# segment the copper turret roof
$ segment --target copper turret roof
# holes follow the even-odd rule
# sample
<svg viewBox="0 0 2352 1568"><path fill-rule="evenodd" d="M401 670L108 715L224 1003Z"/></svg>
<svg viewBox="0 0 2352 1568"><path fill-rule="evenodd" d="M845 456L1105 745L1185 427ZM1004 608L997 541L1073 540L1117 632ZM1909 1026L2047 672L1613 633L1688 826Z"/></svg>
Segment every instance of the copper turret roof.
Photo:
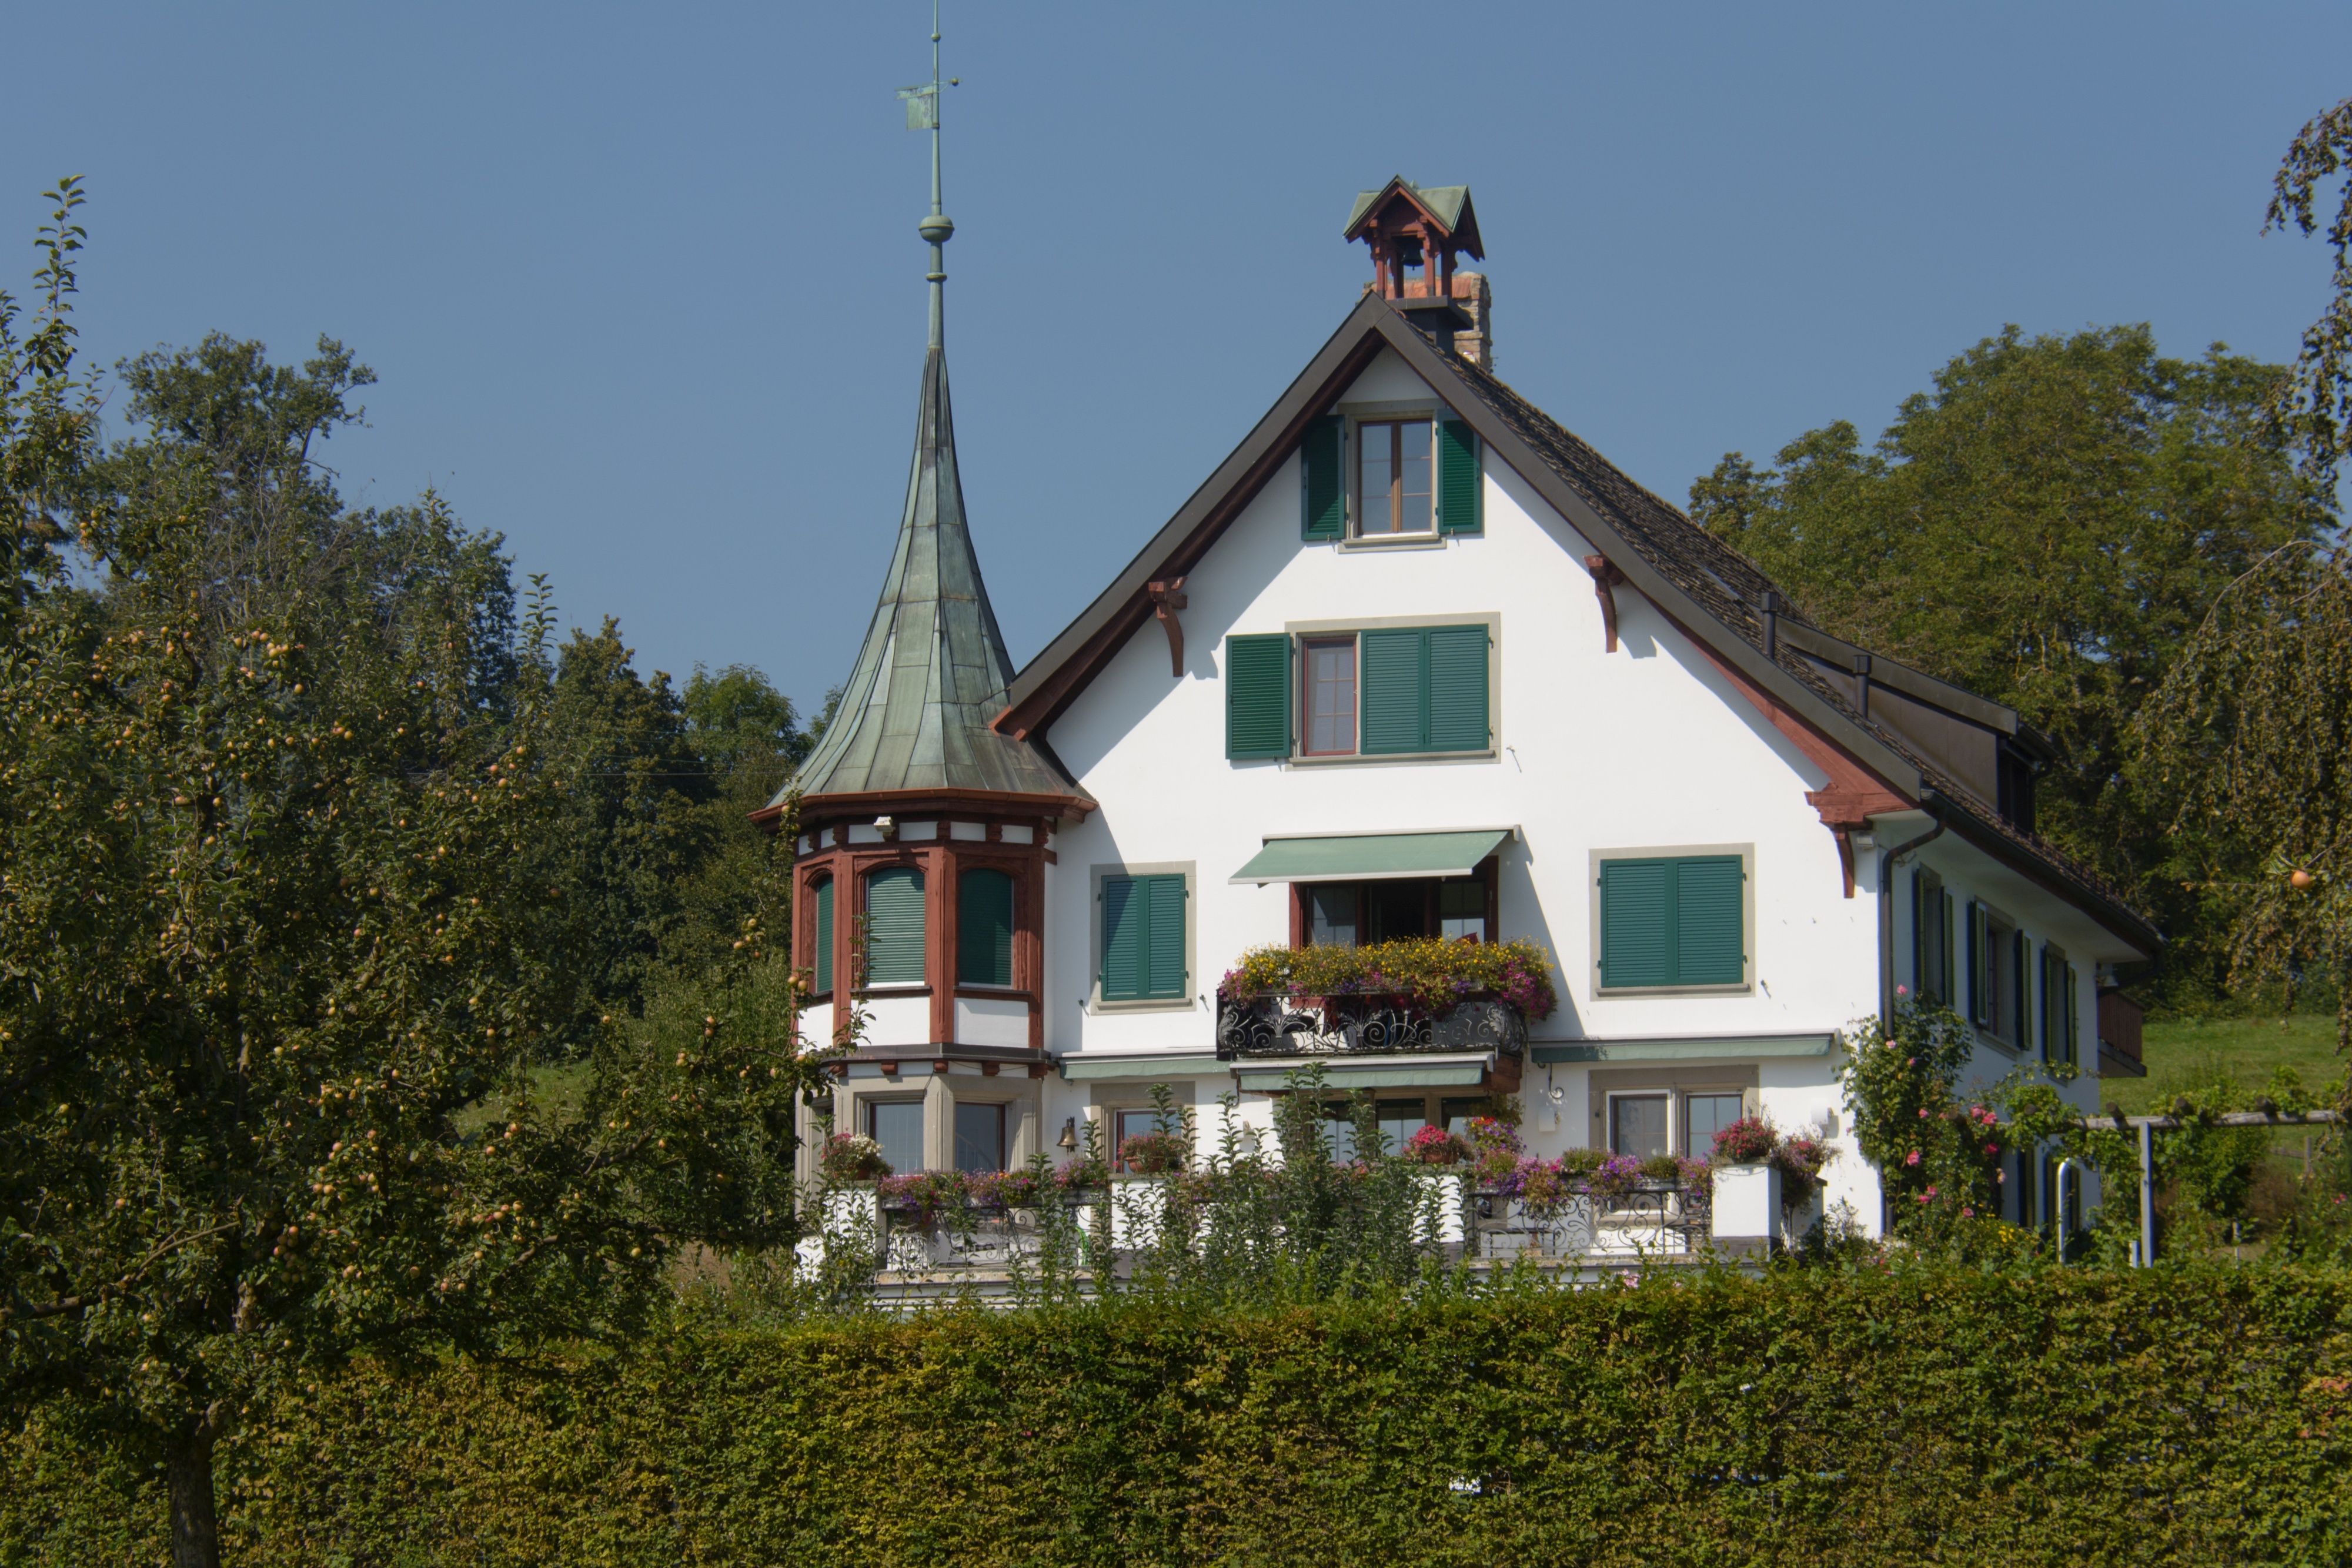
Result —
<svg viewBox="0 0 2352 1568"><path fill-rule="evenodd" d="M1004 708L1013 669L991 606L967 525L957 465L944 351L935 341L925 357L915 451L902 520L877 604L835 716L784 796L797 789L805 804L824 798L936 789L1087 799L1037 745L991 729L990 721Z"/></svg>

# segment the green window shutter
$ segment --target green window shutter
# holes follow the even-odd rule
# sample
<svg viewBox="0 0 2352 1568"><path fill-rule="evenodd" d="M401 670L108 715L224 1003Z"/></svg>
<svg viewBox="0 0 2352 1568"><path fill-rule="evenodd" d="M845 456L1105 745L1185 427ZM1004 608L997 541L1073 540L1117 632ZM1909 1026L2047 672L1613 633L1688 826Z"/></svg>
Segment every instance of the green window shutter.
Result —
<svg viewBox="0 0 2352 1568"><path fill-rule="evenodd" d="M1102 947L1101 996L1107 1001L1181 998L1187 990L1184 877L1179 873L1142 876L1106 876L1102 887Z"/></svg>
<svg viewBox="0 0 2352 1568"><path fill-rule="evenodd" d="M964 984L1006 986L1012 985L1014 886L1012 876L998 870L978 869L962 872L959 877L958 981Z"/></svg>
<svg viewBox="0 0 2352 1568"><path fill-rule="evenodd" d="M1736 855L1682 858L1675 862L1675 985L1738 985L1745 978L1742 860Z"/></svg>
<svg viewBox="0 0 2352 1568"><path fill-rule="evenodd" d="M1427 726L1429 704L1428 628L1387 628L1364 631L1359 634L1360 752L1366 755L1413 753L1429 749Z"/></svg>
<svg viewBox="0 0 2352 1568"><path fill-rule="evenodd" d="M1969 986L1969 1015L1972 1022L1983 1027L1990 1022L1988 966L1990 943L1984 907L1971 899L1967 905L1967 954Z"/></svg>
<svg viewBox="0 0 2352 1568"><path fill-rule="evenodd" d="M873 873L866 881L866 979L869 984L918 983L924 980L924 877L918 869L895 866Z"/></svg>
<svg viewBox="0 0 2352 1568"><path fill-rule="evenodd" d="M835 919L835 882L828 877L813 889L814 965L814 988L818 992L830 992L833 988Z"/></svg>
<svg viewBox="0 0 2352 1568"><path fill-rule="evenodd" d="M1181 874L1158 874L1140 879L1145 886L1146 923L1144 994L1156 998L1180 998L1186 994L1187 977L1185 959L1185 883Z"/></svg>
<svg viewBox="0 0 2352 1568"><path fill-rule="evenodd" d="M1324 415L1310 421L1301 445L1302 495L1302 538L1310 540L1336 540L1344 538L1346 502L1342 455L1344 420L1339 415Z"/></svg>
<svg viewBox="0 0 2352 1568"><path fill-rule="evenodd" d="M1290 754L1292 639L1286 633L1228 636L1225 642L1226 754L1229 758L1285 758Z"/></svg>
<svg viewBox="0 0 2352 1568"><path fill-rule="evenodd" d="M1674 881L1672 862L1664 860L1603 862L1601 874L1602 985L1611 988L1668 985L1673 973L1672 927L1669 905Z"/></svg>
<svg viewBox="0 0 2352 1568"><path fill-rule="evenodd" d="M1646 987L1736 985L1745 980L1744 867L1740 855L1675 857L1605 862L1601 869L1602 985L1609 989Z"/></svg>
<svg viewBox="0 0 2352 1568"><path fill-rule="evenodd" d="M2032 949L2030 940L2022 931L2012 932L2011 972L2013 976L2016 991L2012 1007L2013 1039L2021 1051L2029 1048L2032 1040L2031 1012L2033 988L2031 958Z"/></svg>
<svg viewBox="0 0 2352 1568"><path fill-rule="evenodd" d="M2079 1012L2075 968L2070 964L2063 964L2063 1002L2065 1009L2063 1034L2065 1061L2069 1066L2079 1066Z"/></svg>
<svg viewBox="0 0 2352 1568"><path fill-rule="evenodd" d="M1101 996L1106 1001L1139 999L1144 994L1146 923L1148 919L1148 895L1138 884L1138 879L1123 876L1106 876L1101 888L1102 949Z"/></svg>
<svg viewBox="0 0 2352 1568"><path fill-rule="evenodd" d="M1941 953L1941 990L1938 999L1942 1007L1955 1010L1958 993L1955 946L1955 920L1956 907L1954 895L1948 891L1942 894Z"/></svg>
<svg viewBox="0 0 2352 1568"><path fill-rule="evenodd" d="M1481 482L1480 441L1465 421L1445 420L1438 422L1439 476L1439 532L1448 535L1477 534L1483 531L1483 486Z"/></svg>
<svg viewBox="0 0 2352 1568"><path fill-rule="evenodd" d="M1491 745L1488 703L1489 632L1486 625L1433 627L1427 632L1429 711L1426 748L1434 751L1484 751Z"/></svg>

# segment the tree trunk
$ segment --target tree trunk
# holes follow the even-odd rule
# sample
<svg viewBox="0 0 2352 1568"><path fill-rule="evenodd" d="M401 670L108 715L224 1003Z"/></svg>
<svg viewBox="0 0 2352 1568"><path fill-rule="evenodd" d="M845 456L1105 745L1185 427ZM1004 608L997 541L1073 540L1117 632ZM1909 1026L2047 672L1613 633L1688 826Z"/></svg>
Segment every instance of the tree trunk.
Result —
<svg viewBox="0 0 2352 1568"><path fill-rule="evenodd" d="M212 1444L209 1432L199 1431L174 1447L167 1457L172 1563L174 1568L219 1568L219 1552L214 1487Z"/></svg>

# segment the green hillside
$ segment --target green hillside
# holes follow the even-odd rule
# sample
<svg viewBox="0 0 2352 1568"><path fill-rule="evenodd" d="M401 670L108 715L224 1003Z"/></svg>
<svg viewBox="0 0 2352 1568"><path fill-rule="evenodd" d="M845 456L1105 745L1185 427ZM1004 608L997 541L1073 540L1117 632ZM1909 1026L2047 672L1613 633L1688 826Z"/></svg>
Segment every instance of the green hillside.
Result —
<svg viewBox="0 0 2352 1568"><path fill-rule="evenodd" d="M2148 1073L2146 1078L2104 1078L2100 1083L2101 1103L2119 1103L2128 1113L2141 1113L2156 1103L2226 1078L2252 1093L2267 1089L2278 1066L2292 1067L2308 1091L2342 1078L2346 1066L2336 1051L2336 1021L2332 1014L2298 1014L2284 1019L2215 1018L2187 1017L2146 1024L2144 1047Z"/></svg>

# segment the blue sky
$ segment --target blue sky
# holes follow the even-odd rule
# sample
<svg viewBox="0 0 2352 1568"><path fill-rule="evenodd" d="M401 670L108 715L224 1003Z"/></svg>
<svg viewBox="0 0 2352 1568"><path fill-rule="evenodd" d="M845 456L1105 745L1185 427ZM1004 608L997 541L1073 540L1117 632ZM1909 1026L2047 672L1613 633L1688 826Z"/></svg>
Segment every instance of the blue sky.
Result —
<svg viewBox="0 0 2352 1568"><path fill-rule="evenodd" d="M1740 5L948 3L950 329L961 450L977 543L1016 663L1074 615L1236 443L1352 305L1370 263L1339 237L1352 193L1390 176L1473 186L1488 251L1500 373L1669 499L1732 448L1762 459L1801 431L1843 416L1872 433L1953 353L2012 321L2035 333L2144 319L2180 355L2214 341L2282 360L2323 304L2327 256L2318 242L2258 234L2271 172L2297 126L2352 89L2352 6ZM616 614L643 669L755 663L804 704L845 674L884 568L903 492L923 338L925 152L891 93L929 75L925 5L120 5L82 2L0 17L12 79L0 102L0 284L25 292L41 187L68 172L88 176L84 343L101 361L223 329L298 361L324 331L377 371L368 421L327 451L352 500L389 505L432 483L554 585L567 624Z"/></svg>

